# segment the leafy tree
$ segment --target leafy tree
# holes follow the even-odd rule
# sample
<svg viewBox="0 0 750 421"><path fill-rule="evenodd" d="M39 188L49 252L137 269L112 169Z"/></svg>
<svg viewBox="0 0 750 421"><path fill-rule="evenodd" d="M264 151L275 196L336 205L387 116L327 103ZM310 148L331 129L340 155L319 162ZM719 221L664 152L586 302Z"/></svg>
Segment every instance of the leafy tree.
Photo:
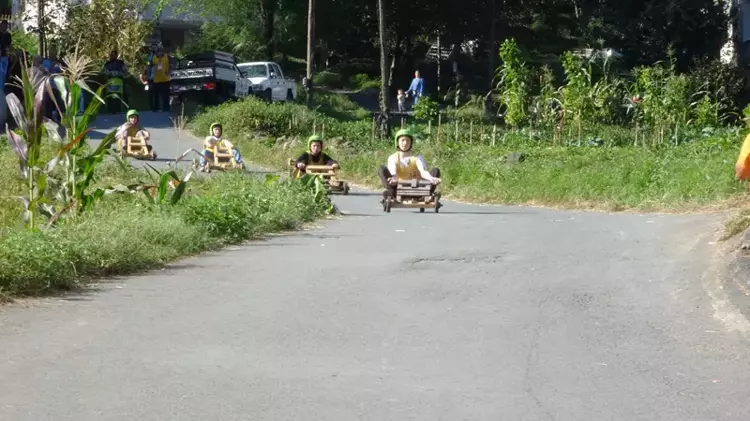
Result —
<svg viewBox="0 0 750 421"><path fill-rule="evenodd" d="M141 49L146 39L153 29L153 23L139 18L148 5L147 0L92 0L89 4L71 8L68 13L68 23L60 34L61 45L71 48L78 44L80 53L96 60L106 60L113 49L117 49L121 57L131 68L135 68L141 58Z"/></svg>

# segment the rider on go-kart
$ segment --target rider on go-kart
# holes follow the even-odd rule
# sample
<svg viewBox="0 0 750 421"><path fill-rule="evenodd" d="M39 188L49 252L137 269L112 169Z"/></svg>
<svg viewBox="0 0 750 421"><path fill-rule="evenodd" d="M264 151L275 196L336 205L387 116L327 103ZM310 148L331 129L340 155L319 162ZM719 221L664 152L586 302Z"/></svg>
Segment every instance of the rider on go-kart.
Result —
<svg viewBox="0 0 750 421"><path fill-rule="evenodd" d="M413 152L412 146L416 136L410 129L400 129L395 136L395 144L397 151L388 157L387 165L381 165L378 170L378 174L382 184L386 190L383 193L384 198L390 197L395 199L398 180L422 179L432 183L430 193L433 194L437 185L441 182L440 175L440 170L436 167L428 171L424 157L420 154Z"/></svg>
<svg viewBox="0 0 750 421"><path fill-rule="evenodd" d="M127 150L127 141L128 137L135 137L139 135L143 137L145 143L148 151L152 152L152 146L147 143L150 138L150 133L140 125L140 117L137 110L131 109L126 113L126 122L117 129L115 137L118 143L123 150Z"/></svg>

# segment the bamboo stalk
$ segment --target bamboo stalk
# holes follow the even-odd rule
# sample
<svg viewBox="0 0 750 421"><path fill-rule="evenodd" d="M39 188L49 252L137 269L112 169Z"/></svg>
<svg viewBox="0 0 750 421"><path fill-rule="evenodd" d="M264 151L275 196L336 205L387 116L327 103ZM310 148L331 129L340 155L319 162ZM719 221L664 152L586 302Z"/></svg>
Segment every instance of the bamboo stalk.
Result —
<svg viewBox="0 0 750 421"><path fill-rule="evenodd" d="M496 144L496 137L497 129L496 124L493 124L493 128L492 139L491 145L494 147Z"/></svg>
<svg viewBox="0 0 750 421"><path fill-rule="evenodd" d="M470 131L469 142L470 144L473 143L473 121L474 120L470 121Z"/></svg>

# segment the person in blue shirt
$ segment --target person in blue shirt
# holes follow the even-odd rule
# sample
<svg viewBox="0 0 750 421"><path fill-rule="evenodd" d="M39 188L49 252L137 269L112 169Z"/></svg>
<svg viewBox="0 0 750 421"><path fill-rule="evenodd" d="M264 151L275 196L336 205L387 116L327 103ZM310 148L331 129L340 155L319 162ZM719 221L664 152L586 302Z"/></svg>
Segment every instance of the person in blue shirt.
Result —
<svg viewBox="0 0 750 421"><path fill-rule="evenodd" d="M424 80L420 76L420 72L415 70L415 76L406 92L407 96L413 96L413 104L417 104L419 97L423 96L424 86Z"/></svg>

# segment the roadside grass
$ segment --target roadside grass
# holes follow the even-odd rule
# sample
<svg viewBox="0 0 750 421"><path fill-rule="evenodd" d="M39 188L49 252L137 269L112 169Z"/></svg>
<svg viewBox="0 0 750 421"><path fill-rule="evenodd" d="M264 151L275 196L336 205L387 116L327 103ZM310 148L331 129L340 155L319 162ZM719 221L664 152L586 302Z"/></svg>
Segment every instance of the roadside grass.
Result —
<svg viewBox="0 0 750 421"><path fill-rule="evenodd" d="M645 134L641 132L638 146L631 145L636 135L632 129L607 126L585 127L584 140L564 136L554 143L552 130L499 130L490 137L492 130L476 126L455 128L454 122L446 122L438 136L435 126L413 125L422 135L415 146L424 155L430 165L441 168L442 190L446 198L473 202L547 206L584 209L683 212L736 207L748 198L743 183L735 182L733 166L742 136L740 129L728 128L685 133L685 142L677 146L666 144L642 146ZM225 123L225 133L237 144L248 159L278 169L286 168L286 159L296 157L307 147L304 140L314 130L327 138L326 151L342 164L342 178L369 187L380 188L376 172L394 150L392 140L372 137L372 123L367 120L340 120L320 112L313 112L298 104L274 104L269 106L252 99L208 109L193 119L191 127L196 131L209 126L213 120ZM524 153L525 159L518 163L507 163L505 157L514 152Z"/></svg>
<svg viewBox="0 0 750 421"><path fill-rule="evenodd" d="M157 267L178 258L259 237L269 233L298 228L303 224L325 215L331 203L314 195L314 191L296 182L263 179L243 174L219 174L191 180L184 198L174 205L150 206L141 194L111 194L99 201L94 209L76 218L64 220L53 228L28 230L19 225L20 206L16 209L3 205L0 229L0 298L40 295L78 288L100 277L126 274ZM125 180L148 179L140 170L119 167L115 162L102 166L100 183L105 184L111 179L121 183ZM9 163L7 150L0 153L3 165ZM8 174L4 174L2 181L7 185Z"/></svg>
<svg viewBox="0 0 750 421"><path fill-rule="evenodd" d="M750 209L742 209L724 222L724 232L721 241L727 240L749 229L750 229Z"/></svg>

